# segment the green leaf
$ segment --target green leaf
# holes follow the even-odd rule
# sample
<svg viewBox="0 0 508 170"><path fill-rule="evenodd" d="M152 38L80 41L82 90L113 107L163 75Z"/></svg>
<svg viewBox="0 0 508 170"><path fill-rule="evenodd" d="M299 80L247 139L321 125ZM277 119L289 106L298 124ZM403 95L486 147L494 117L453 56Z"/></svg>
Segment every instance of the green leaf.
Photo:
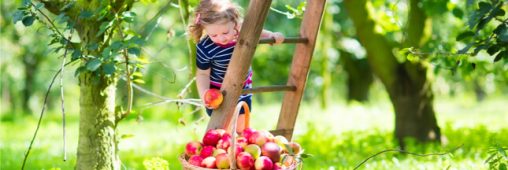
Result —
<svg viewBox="0 0 508 170"><path fill-rule="evenodd" d="M507 28L507 24L501 24L497 26L496 29L494 29L493 33L498 34L498 35L504 33L502 32L508 31Z"/></svg>
<svg viewBox="0 0 508 170"><path fill-rule="evenodd" d="M464 32L460 34L456 37L456 41L460 41L469 37L471 37L475 35L475 33L471 31L467 31L465 32Z"/></svg>
<svg viewBox="0 0 508 170"><path fill-rule="evenodd" d="M26 26L31 26L33 23L35 19L35 17L33 16L25 16L22 20L23 25Z"/></svg>
<svg viewBox="0 0 508 170"><path fill-rule="evenodd" d="M105 60L109 59L109 58L111 55L111 49L108 47L104 49L101 54L103 55L101 55L104 59Z"/></svg>
<svg viewBox="0 0 508 170"><path fill-rule="evenodd" d="M100 60L96 58L93 59L87 62L86 66L87 70L92 71L92 72L98 69L101 65L102 64Z"/></svg>
<svg viewBox="0 0 508 170"><path fill-rule="evenodd" d="M34 7L36 8L34 9L40 9L44 7L44 3L38 2L36 2Z"/></svg>
<svg viewBox="0 0 508 170"><path fill-rule="evenodd" d="M502 59L503 58L508 58L508 51L506 50L503 51L497 54L494 60L494 62L496 62Z"/></svg>
<svg viewBox="0 0 508 170"><path fill-rule="evenodd" d="M22 3L23 6L29 6L31 4L31 0L23 0Z"/></svg>
<svg viewBox="0 0 508 170"><path fill-rule="evenodd" d="M504 148L498 146L497 149L500 154L506 159L508 159L508 156L505 150L506 149L502 149ZM505 52L507 52L506 50Z"/></svg>
<svg viewBox="0 0 508 170"><path fill-rule="evenodd" d="M121 134L121 139L125 139L134 137L134 135L132 134L123 134L122 136Z"/></svg>
<svg viewBox="0 0 508 170"><path fill-rule="evenodd" d="M127 22L130 23L132 23L134 20L134 18L136 15L137 14L131 11L126 11L128 12L124 12L122 15L122 19Z"/></svg>
<svg viewBox="0 0 508 170"><path fill-rule="evenodd" d="M133 44L138 46L142 46L145 42L145 40L143 40L143 39L136 36L133 36L133 37L127 40L127 42L129 45Z"/></svg>
<svg viewBox="0 0 508 170"><path fill-rule="evenodd" d="M74 6L75 2L76 1L70 1L70 2L61 8L60 11L62 12L66 11Z"/></svg>
<svg viewBox="0 0 508 170"><path fill-rule="evenodd" d="M92 43L88 45L87 44L87 49L91 51L97 50L98 48L98 44L96 43Z"/></svg>
<svg viewBox="0 0 508 170"><path fill-rule="evenodd" d="M492 45L494 46L490 46L487 50L487 53L492 56L493 55L499 51L500 50L500 46L498 45Z"/></svg>
<svg viewBox="0 0 508 170"><path fill-rule="evenodd" d="M13 13L12 18L14 24L15 24L19 21L21 21L24 17L26 13L26 11L22 10L17 10L17 11Z"/></svg>
<svg viewBox="0 0 508 170"><path fill-rule="evenodd" d="M100 36L101 35L109 28L113 25L114 21L113 19L112 21L108 22L102 22L99 29L98 34L97 32L96 37Z"/></svg>
<svg viewBox="0 0 508 170"><path fill-rule="evenodd" d="M493 15L497 17L498 16L504 16L505 15L505 11L504 10L500 8L496 8L494 12L493 11Z"/></svg>
<svg viewBox="0 0 508 170"><path fill-rule="evenodd" d="M128 48L128 53L138 56L139 56L141 52L140 48Z"/></svg>
<svg viewBox="0 0 508 170"><path fill-rule="evenodd" d="M468 25L470 29L473 29L476 24L477 26L478 21L484 16L477 11L475 11L469 16L468 21Z"/></svg>
<svg viewBox="0 0 508 170"><path fill-rule="evenodd" d="M116 69L115 65L112 63L108 63L103 65L103 70L106 75L113 75L111 74L115 73Z"/></svg>
<svg viewBox="0 0 508 170"><path fill-rule="evenodd" d="M485 2L481 1L483 2L479 2L479 12L484 14L488 12L492 9L492 4L488 3L489 2Z"/></svg>
<svg viewBox="0 0 508 170"><path fill-rule="evenodd" d="M311 157L314 155L304 153L299 155L302 157L300 158L306 158Z"/></svg>
<svg viewBox="0 0 508 170"><path fill-rule="evenodd" d="M137 84L145 84L145 81L141 79L134 79L133 82Z"/></svg>
<svg viewBox="0 0 508 170"><path fill-rule="evenodd" d="M497 35L497 39L502 42L508 43L508 30L505 26L504 29L499 31L499 33Z"/></svg>
<svg viewBox="0 0 508 170"><path fill-rule="evenodd" d="M71 60L73 61L79 59L80 58L82 54L80 50L74 50L72 54Z"/></svg>
<svg viewBox="0 0 508 170"><path fill-rule="evenodd" d="M93 15L94 14L90 11L88 10L84 10L80 12L79 18L84 19L88 19L92 17Z"/></svg>
<svg viewBox="0 0 508 170"><path fill-rule="evenodd" d="M459 8L455 8L452 10L452 14L457 18L462 19L464 15L464 12Z"/></svg>
<svg viewBox="0 0 508 170"><path fill-rule="evenodd" d="M111 49L116 51L117 50L121 49L123 46L123 42L119 41L114 41L110 46Z"/></svg>

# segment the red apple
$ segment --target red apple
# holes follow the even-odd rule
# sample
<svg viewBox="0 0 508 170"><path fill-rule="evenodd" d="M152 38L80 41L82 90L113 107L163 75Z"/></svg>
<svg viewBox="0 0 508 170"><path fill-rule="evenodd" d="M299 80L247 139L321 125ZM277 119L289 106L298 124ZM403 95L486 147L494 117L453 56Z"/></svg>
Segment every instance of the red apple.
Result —
<svg viewBox="0 0 508 170"><path fill-rule="evenodd" d="M196 141L192 141L188 143L187 142L185 150L185 154L190 157L190 156L198 154L201 152L202 147L201 143L200 143Z"/></svg>
<svg viewBox="0 0 508 170"><path fill-rule="evenodd" d="M241 145L239 146L244 147L248 145L248 140L244 137L239 137L235 140L237 140L237 145Z"/></svg>
<svg viewBox="0 0 508 170"><path fill-rule="evenodd" d="M231 144L231 136L228 134L224 134L218 142L217 147L218 149L222 149L227 150L228 148Z"/></svg>
<svg viewBox="0 0 508 170"><path fill-rule="evenodd" d="M228 154L224 153L223 153L216 155L216 167L219 169L229 169L230 167L230 163Z"/></svg>
<svg viewBox="0 0 508 170"><path fill-rule="evenodd" d="M188 161L191 165L194 165L200 167L203 160L204 159L200 156L198 155L194 155L190 157Z"/></svg>
<svg viewBox="0 0 508 170"><path fill-rule="evenodd" d="M273 162L277 162L280 160L281 152L281 147L275 143L273 142L266 142L261 149L262 155L265 156L269 157Z"/></svg>
<svg viewBox="0 0 508 170"><path fill-rule="evenodd" d="M268 140L267 136L265 136L265 133L261 131L255 131L248 139L249 143L254 144L256 144L260 146L260 147L264 145L264 144L269 141Z"/></svg>
<svg viewBox="0 0 508 170"><path fill-rule="evenodd" d="M245 128L241 135L247 139L247 141L250 137L256 130L251 128Z"/></svg>
<svg viewBox="0 0 508 170"><path fill-rule="evenodd" d="M212 156L208 157L206 157L206 158L202 160L201 165L201 167L212 168L216 168L216 158Z"/></svg>
<svg viewBox="0 0 508 170"><path fill-rule="evenodd" d="M220 133L216 130L213 129L209 129L205 134L203 138L203 144L206 146L216 146L221 137Z"/></svg>
<svg viewBox="0 0 508 170"><path fill-rule="evenodd" d="M223 96L220 90L216 89L209 89L205 92L204 97L204 102L206 107L210 109L215 109L219 107L223 100Z"/></svg>
<svg viewBox="0 0 508 170"><path fill-rule="evenodd" d="M237 156L239 153L244 151L244 150L240 145L236 145L235 155ZM229 147L227 151L228 154L231 153L231 149L234 147Z"/></svg>
<svg viewBox="0 0 508 170"><path fill-rule="evenodd" d="M273 162L272 161L269 157L263 156L259 157L259 158L255 160L255 169L258 170L272 170L273 166Z"/></svg>
<svg viewBox="0 0 508 170"><path fill-rule="evenodd" d="M283 170L282 166L280 162L276 162L278 163L274 163L273 166L273 170Z"/></svg>
<svg viewBox="0 0 508 170"><path fill-rule="evenodd" d="M227 130L221 129L216 129L216 130L222 138L225 134L230 134L225 131Z"/></svg>
<svg viewBox="0 0 508 170"><path fill-rule="evenodd" d="M208 156L213 156L213 155L215 148L216 147L210 146L204 146L200 153L200 156L203 158L210 157Z"/></svg>
<svg viewBox="0 0 508 170"><path fill-rule="evenodd" d="M253 166L254 168L254 160L252 156L248 153L246 152L242 152L238 154L236 158L237 160L237 166L242 170L250 170Z"/></svg>

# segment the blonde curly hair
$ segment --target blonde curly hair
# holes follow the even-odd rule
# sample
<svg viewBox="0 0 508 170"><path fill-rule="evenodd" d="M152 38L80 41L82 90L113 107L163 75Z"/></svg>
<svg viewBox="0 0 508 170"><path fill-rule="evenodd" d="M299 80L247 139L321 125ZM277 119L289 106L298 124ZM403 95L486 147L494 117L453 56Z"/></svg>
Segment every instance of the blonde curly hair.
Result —
<svg viewBox="0 0 508 170"><path fill-rule="evenodd" d="M229 0L201 0L199 4L195 10L195 18L193 23L189 27L189 34L195 42L199 42L199 41L203 35L204 27L205 25L212 24L232 22L235 24L235 29L241 22L240 7L233 3Z"/></svg>

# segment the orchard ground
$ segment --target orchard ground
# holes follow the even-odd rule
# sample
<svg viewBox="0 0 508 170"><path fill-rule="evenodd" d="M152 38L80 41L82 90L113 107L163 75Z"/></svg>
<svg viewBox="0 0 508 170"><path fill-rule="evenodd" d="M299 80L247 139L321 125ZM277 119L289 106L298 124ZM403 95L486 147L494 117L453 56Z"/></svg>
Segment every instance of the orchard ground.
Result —
<svg viewBox="0 0 508 170"><path fill-rule="evenodd" d="M393 139L393 131L394 121L391 104L387 101L376 101L364 105L353 103L338 102L325 110L321 110L318 103L302 103L295 130L294 140L300 143L305 151L313 156L304 160L304 169L351 169L368 157L380 151L398 147ZM452 153L440 156L421 157L395 153L385 153L375 157L363 165L365 169L487 169L488 148L497 144L508 145L508 115L505 109L508 98L504 96L493 96L480 103L473 97L464 96L451 98L444 97L436 98L435 106L440 127L447 140L445 145L424 145L412 144L408 147L409 151L419 153L436 153L445 152L457 147L462 146ZM173 103L169 105L153 107L142 111L143 121L138 121L136 112L120 124L117 131L122 137L119 144L123 169L145 169L145 164L156 162L167 162L170 169L182 169L177 157L183 152L185 143L191 140L200 140L204 132L208 118L203 114L202 119L194 120L188 109L177 110ZM76 149L78 138L78 113L68 113L66 130L67 134L67 161L63 161L62 115L56 111L46 114L29 158L26 169L73 169L76 159ZM1 132L1 169L20 169L23 158L35 130L38 116L15 118L3 114L0 126ZM277 121L280 104L260 104L254 102L252 121L252 128L272 130Z"/></svg>

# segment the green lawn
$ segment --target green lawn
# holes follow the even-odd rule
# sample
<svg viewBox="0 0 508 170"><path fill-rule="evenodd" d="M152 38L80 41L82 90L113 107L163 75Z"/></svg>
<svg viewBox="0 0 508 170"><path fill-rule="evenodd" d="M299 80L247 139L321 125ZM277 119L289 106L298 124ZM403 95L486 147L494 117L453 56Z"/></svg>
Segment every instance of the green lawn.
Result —
<svg viewBox="0 0 508 170"><path fill-rule="evenodd" d="M304 169L351 169L368 157L382 150L396 148L392 136L393 120L391 105L384 101L364 105L339 103L325 110L318 109L317 104L304 103L301 108L297 123L294 139L302 145L306 152L314 156L304 160ZM505 110L508 99L499 97L489 99L481 103L477 103L472 99L467 98L453 99L441 99L436 101L436 107L439 123L443 132L447 139L447 143L443 145L425 145L411 144L407 150L418 153L433 153L444 152L461 145L463 146L452 153L441 156L434 156L422 157L395 153L391 152L382 154L370 160L360 169L488 169L488 164L484 163L488 156L487 150L496 143L508 147L508 115ZM183 151L184 144L188 141L198 139L203 133L208 118L194 122L188 112L169 111L177 109L168 106L160 107L143 111L144 121L137 122L134 114L131 119L122 122L118 128L118 133L126 136L133 135L120 141L120 156L122 160L124 169L144 169L143 161L161 157L168 162L170 169L182 169L176 157ZM63 145L61 119L59 113L50 113L43 119L43 123L34 146L31 152L26 169L73 169L76 159L76 153L78 126L76 113L67 118L67 162L63 161ZM1 135L1 169L20 169L22 161L36 126L37 121L36 117L26 117L13 120L5 120L0 123ZM252 126L258 129L271 129L275 126L280 105L262 105L255 105ZM185 124L179 123L180 118Z"/></svg>

